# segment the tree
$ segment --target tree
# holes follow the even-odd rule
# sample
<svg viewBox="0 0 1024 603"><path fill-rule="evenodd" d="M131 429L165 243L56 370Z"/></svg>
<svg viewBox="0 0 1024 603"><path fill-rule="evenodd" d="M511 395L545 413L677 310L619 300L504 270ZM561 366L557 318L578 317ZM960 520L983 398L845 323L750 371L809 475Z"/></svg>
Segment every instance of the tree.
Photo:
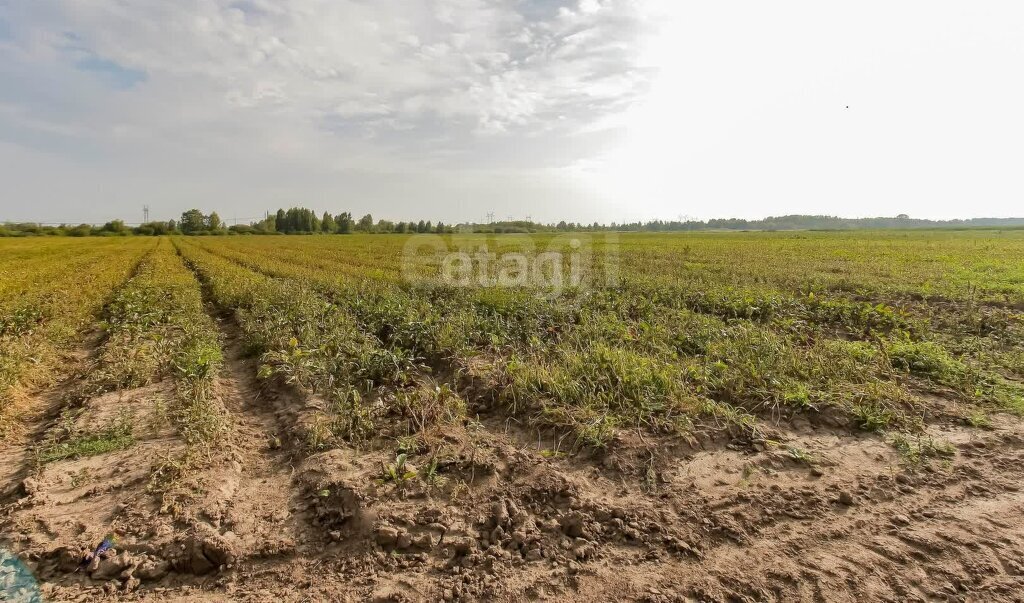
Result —
<svg viewBox="0 0 1024 603"><path fill-rule="evenodd" d="M272 233L277 231L276 224L276 215L269 215L269 216L253 225L256 232L265 233Z"/></svg>
<svg viewBox="0 0 1024 603"><path fill-rule="evenodd" d="M153 221L139 225L139 226L134 229L135 234L147 236L158 236L168 234L173 231L173 221L169 222L157 221Z"/></svg>
<svg viewBox="0 0 1024 603"><path fill-rule="evenodd" d="M67 231L68 236L77 237L84 237L91 236L93 229L91 225L87 224L81 224L77 226L72 228Z"/></svg>
<svg viewBox="0 0 1024 603"><path fill-rule="evenodd" d="M107 233L119 235L126 235L130 233L130 231L122 220L113 220L108 222L100 229L102 233Z"/></svg>
<svg viewBox="0 0 1024 603"><path fill-rule="evenodd" d="M222 229L224 225L221 219L218 214L214 211L207 217L206 221L208 229L212 231L218 231Z"/></svg>
<svg viewBox="0 0 1024 603"><path fill-rule="evenodd" d="M426 231L426 223L422 220L420 220L417 225L416 230L416 232L421 233L425 233Z"/></svg>
<svg viewBox="0 0 1024 603"><path fill-rule="evenodd" d="M399 222L396 226L396 232L399 233L404 233L408 232L408 225L407 223L403 221L404 222Z"/></svg>
<svg viewBox="0 0 1024 603"><path fill-rule="evenodd" d="M373 219L371 214L365 214L359 221L357 225L356 230L363 232L371 232L373 229Z"/></svg>
<svg viewBox="0 0 1024 603"><path fill-rule="evenodd" d="M342 234L351 234L354 230L355 225L350 212L344 212L335 218L338 228L338 232Z"/></svg>
<svg viewBox="0 0 1024 603"><path fill-rule="evenodd" d="M337 224L333 217L329 213L325 211L321 220L321 228L322 232L327 233L333 233L337 232Z"/></svg>
<svg viewBox="0 0 1024 603"><path fill-rule="evenodd" d="M438 222L435 228L435 232L441 234L445 233L445 226L442 222Z"/></svg>
<svg viewBox="0 0 1024 603"><path fill-rule="evenodd" d="M197 209L192 209L185 212L181 215L180 225L180 229L183 234L192 234L197 233L205 229L206 223L205 216Z"/></svg>

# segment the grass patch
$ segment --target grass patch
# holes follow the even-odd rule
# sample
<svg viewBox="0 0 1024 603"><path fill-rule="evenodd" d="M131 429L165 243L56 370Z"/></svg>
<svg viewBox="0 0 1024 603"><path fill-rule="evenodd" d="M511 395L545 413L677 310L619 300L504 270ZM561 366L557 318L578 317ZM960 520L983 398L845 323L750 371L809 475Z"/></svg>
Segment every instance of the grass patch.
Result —
<svg viewBox="0 0 1024 603"><path fill-rule="evenodd" d="M911 436L900 433L894 433L889 436L888 441L899 453L904 463L913 466L921 465L931 459L949 459L955 456L955 448L949 443L927 436Z"/></svg>
<svg viewBox="0 0 1024 603"><path fill-rule="evenodd" d="M98 431L79 433L69 436L59 441L55 441L46 446L39 455L39 461L44 464L56 461L89 457L129 448L135 443L132 431L131 417L126 414L121 414L106 426Z"/></svg>
<svg viewBox="0 0 1024 603"><path fill-rule="evenodd" d="M852 414L858 426L865 431L879 431L889 426L894 421L894 415L891 410L877 404L855 404L852 409Z"/></svg>
<svg viewBox="0 0 1024 603"><path fill-rule="evenodd" d="M943 384L951 385L958 384L966 372L965 366L954 358L941 346L932 342L922 342L898 341L890 345L887 351L891 362L894 368L905 371L918 376L929 378Z"/></svg>

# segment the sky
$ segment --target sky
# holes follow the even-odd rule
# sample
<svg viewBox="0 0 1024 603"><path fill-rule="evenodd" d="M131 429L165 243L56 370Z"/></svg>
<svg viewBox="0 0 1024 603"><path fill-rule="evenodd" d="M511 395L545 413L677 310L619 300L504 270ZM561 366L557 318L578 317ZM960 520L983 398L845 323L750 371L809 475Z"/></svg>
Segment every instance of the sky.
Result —
<svg viewBox="0 0 1024 603"><path fill-rule="evenodd" d="M230 223L259 219L268 210L295 205L395 220L484 221L490 212L497 218L593 222L809 214L942 218L1024 216L1024 5L1018 1L907 0L891 1L471 0L0 0L0 221L101 222L115 218L138 223L147 204L153 219L173 219L189 207L216 211Z"/></svg>

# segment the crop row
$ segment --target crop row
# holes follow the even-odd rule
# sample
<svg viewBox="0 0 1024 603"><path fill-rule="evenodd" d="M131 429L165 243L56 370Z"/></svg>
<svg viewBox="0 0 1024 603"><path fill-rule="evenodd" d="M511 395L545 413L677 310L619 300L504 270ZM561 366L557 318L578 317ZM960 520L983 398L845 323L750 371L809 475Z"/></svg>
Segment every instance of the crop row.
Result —
<svg viewBox="0 0 1024 603"><path fill-rule="evenodd" d="M861 232L851 233L694 233L685 235L625 234L610 237L594 234L576 235L598 260L613 258L620 264L619 275L623 280L658 280L697 286L707 283L821 293L842 292L855 296L862 294L884 302L911 299L971 300L1024 307L1024 267L1018 258L1024 256L1024 235L1023 231L929 232ZM340 276L400 279L407 237L377 237L355 236L339 240L333 237L236 238L209 242L219 248L241 250L259 255L272 254L286 261L302 262ZM452 250L486 244L491 252L526 247L541 251L549 249L564 251L567 238L548 235L509 235L497 237L452 235L429 239L442 241Z"/></svg>
<svg viewBox="0 0 1024 603"><path fill-rule="evenodd" d="M622 237L617 246L620 282L565 290L553 297L529 288L470 288L403 281L400 267L401 244L383 238L176 240L182 254L204 280L218 305L234 310L248 342L263 355L264 374L281 376L328 398L333 406L329 437L365 434L388 413L436 416L457 417L461 401L428 393L440 389L495 403L539 425L570 429L584 442L603 445L618 429L687 430L710 418L751 423L751 416L837 409L861 426L910 425L935 393L964 403L1021 410L1022 322L1010 296L995 304L964 296L961 288L945 288L946 297L930 296L921 275L940 275L951 266L967 266L975 277L990 273L977 289L991 292L1016 278L1003 257L983 265L971 247L988 245L970 238L940 241L931 253L928 241L862 237L879 255L892 254L890 266L879 266L819 238ZM175 358L171 342L138 333L161 332L151 292L176 287L172 262L150 267L155 258L174 258L164 247L143 264L136 279L112 302L108 362L94 377L95 388L128 387L145 382ZM76 257L47 252L68 271L79 271L109 251L86 249ZM31 312L8 312L8 339L40 324ZM46 298L37 267L21 271L22 287ZM203 317L197 289L189 274L178 266L182 287L191 286L191 312ZM932 264L902 291L889 275ZM49 260L29 254L21 259L38 267ZM761 256L756 270L749 265L756 253ZM724 258L725 247L739 259Z"/></svg>
<svg viewBox="0 0 1024 603"><path fill-rule="evenodd" d="M235 263L204 251L189 242L178 240L176 244L183 258L204 282L213 300L218 306L233 311L244 340L250 349L261 356L260 377L280 379L324 398L330 402L329 418L318 417L323 422L313 436L315 446L322 446L336 438L365 437L374 431L375 421L392 410L371 404L363 397L382 388L402 388L412 383L417 368L411 357L386 350L374 338L362 333L352 315L301 282L271 278L249 270Z"/></svg>
<svg viewBox="0 0 1024 603"><path fill-rule="evenodd" d="M189 445L209 444L224 428L218 404L214 401L214 384L223 361L219 330L205 310L199 283L183 263L169 240L161 239L157 248L143 259L132 278L115 292L106 309L104 328L106 336L100 350L96 369L88 378L86 395L141 387L168 377L173 378L177 402L172 416Z"/></svg>
<svg viewBox="0 0 1024 603"><path fill-rule="evenodd" d="M73 247L55 244L40 251L42 257L31 262L32 284L24 289L15 289L25 283L14 278L7 291L16 292L0 301L0 433L8 434L20 424L21 412L18 402L22 393L29 388L41 385L56 377L55 368L59 360L70 351L82 333L97 316L113 290L128 277L143 254L153 245L152 241L126 242L97 244L84 252L75 254Z"/></svg>
<svg viewBox="0 0 1024 603"><path fill-rule="evenodd" d="M706 413L736 416L735 408L763 415L837 408L861 426L873 428L893 423L906 424L926 410L924 394L945 392L966 402L1022 410L1021 389L1015 383L1014 341L1018 341L1020 322L1010 313L1003 329L966 335L959 320L946 330L918 306L897 308L837 291L831 294L781 290L764 285L717 282L707 275L699 286L677 283L664 274L643 274L638 259L626 257L622 264L638 266L619 286L566 292L555 300L519 289L420 288L390 279L347 277L329 269L317 248L254 249L235 242L199 242L210 254L270 277L301 283L344 310L358 331L392 353L492 384L491 395L542 424L571 428L587 442L602 443L620 427L677 428ZM956 354L949 349L967 337L988 355Z"/></svg>

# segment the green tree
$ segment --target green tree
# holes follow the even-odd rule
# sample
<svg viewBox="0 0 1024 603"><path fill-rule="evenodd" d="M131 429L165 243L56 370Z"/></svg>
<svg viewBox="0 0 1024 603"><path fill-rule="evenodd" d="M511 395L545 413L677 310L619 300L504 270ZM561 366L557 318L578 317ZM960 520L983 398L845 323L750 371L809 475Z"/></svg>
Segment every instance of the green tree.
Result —
<svg viewBox="0 0 1024 603"><path fill-rule="evenodd" d="M276 223L276 215L271 215L266 218L253 225L256 232L269 233L277 232Z"/></svg>
<svg viewBox="0 0 1024 603"><path fill-rule="evenodd" d="M170 226L170 222L156 221L146 223L142 224L134 230L135 234L150 236L157 236L169 234L173 230Z"/></svg>
<svg viewBox="0 0 1024 603"><path fill-rule="evenodd" d="M222 221L218 214L214 211L207 217L206 222L208 229L215 232L220 230L225 227Z"/></svg>
<svg viewBox="0 0 1024 603"><path fill-rule="evenodd" d="M359 221L356 228L358 231L365 232L371 232L373 229L373 219L371 214L365 214Z"/></svg>
<svg viewBox="0 0 1024 603"><path fill-rule="evenodd" d="M93 229L92 225L86 224L81 224L77 226L72 228L67 231L68 236L77 237L84 237L91 236Z"/></svg>
<svg viewBox="0 0 1024 603"><path fill-rule="evenodd" d="M333 233L337 232L338 227L336 222L329 212L324 211L321 221L321 228L322 232L327 233Z"/></svg>
<svg viewBox="0 0 1024 603"><path fill-rule="evenodd" d="M355 225L350 212L345 212L336 217L336 222L338 226L338 232L344 234L351 234L354 230Z"/></svg>
<svg viewBox="0 0 1024 603"><path fill-rule="evenodd" d="M180 229L183 234L192 234L197 233L205 229L206 223L205 216L197 209L192 209L185 212L181 215L180 225Z"/></svg>
<svg viewBox="0 0 1024 603"><path fill-rule="evenodd" d="M130 234L130 230L122 220L113 220L103 225L103 227L99 230L103 233L106 233L118 235L126 235Z"/></svg>

